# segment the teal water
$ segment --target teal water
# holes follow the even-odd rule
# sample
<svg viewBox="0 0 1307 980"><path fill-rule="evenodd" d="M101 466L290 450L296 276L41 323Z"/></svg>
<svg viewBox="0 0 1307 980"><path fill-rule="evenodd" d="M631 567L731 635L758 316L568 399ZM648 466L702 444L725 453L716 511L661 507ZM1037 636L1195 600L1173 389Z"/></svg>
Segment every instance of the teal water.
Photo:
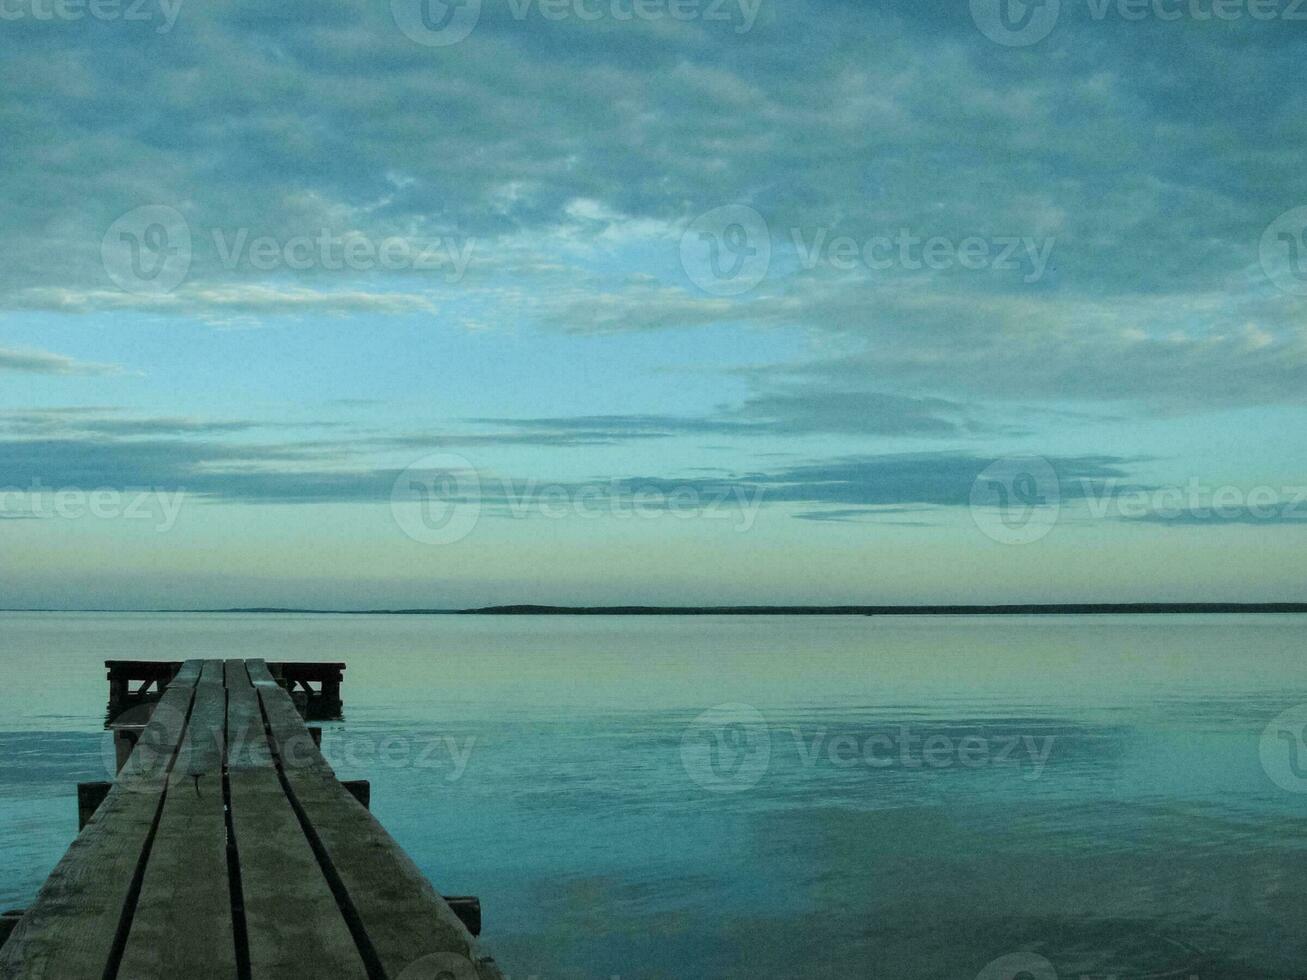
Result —
<svg viewBox="0 0 1307 980"><path fill-rule="evenodd" d="M344 722L325 725L324 749L342 777L372 780L374 812L442 892L482 897L486 944L513 978L731 978L1300 977L1307 974L1307 708L1307 617L862 618L382 617L0 614L0 905L23 907L76 833L75 783L104 777L104 659L233 657L347 661Z"/></svg>

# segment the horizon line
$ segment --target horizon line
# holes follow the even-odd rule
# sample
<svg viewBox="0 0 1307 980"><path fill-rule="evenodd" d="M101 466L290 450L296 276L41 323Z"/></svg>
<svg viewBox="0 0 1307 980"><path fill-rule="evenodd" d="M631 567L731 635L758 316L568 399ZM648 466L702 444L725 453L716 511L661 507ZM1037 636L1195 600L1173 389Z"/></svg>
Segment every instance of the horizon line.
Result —
<svg viewBox="0 0 1307 980"><path fill-rule="evenodd" d="M692 606L623 604L594 606L576 606L541 604L512 604L459 608L331 609L284 607L246 607L157 609L55 608L0 608L0 613L98 614L325 615L412 615L727 615L972 615L1201 614L1240 613L1265 614L1307 614L1307 602L1133 602L1129 603L1009 603L987 604L845 604L823 605L746 604Z"/></svg>

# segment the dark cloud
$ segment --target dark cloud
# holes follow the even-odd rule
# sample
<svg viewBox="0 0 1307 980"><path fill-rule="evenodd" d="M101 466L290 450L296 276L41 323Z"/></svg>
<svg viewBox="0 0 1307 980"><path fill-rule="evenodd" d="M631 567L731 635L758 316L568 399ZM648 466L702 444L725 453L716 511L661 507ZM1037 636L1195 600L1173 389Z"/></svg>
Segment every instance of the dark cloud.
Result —
<svg viewBox="0 0 1307 980"><path fill-rule="evenodd" d="M1158 512L1136 517L1131 516L1125 517L1128 521L1181 528L1228 526L1307 526L1307 502L1291 503L1287 502L1274 506L1253 508L1244 506L1216 508L1199 508L1177 512Z"/></svg>
<svg viewBox="0 0 1307 980"><path fill-rule="evenodd" d="M904 514L921 515L920 508L877 507L867 508L828 509L795 513L791 516L797 519L823 523L890 523L896 526L912 526L917 527L932 526L928 521L897 519L897 515Z"/></svg>
<svg viewBox="0 0 1307 980"><path fill-rule="evenodd" d="M376 444L337 444L238 445L210 440L65 438L48 440L0 440L0 471L5 489L178 489L215 502L270 503L387 502L405 468L374 464ZM592 492L619 499L645 496L672 506L679 495L756 500L766 504L830 505L833 520L860 508L898 508L884 513L907 513L906 508L961 507L969 505L973 485L994 459L966 453L922 453L837 458L768 470L711 477L696 475L601 475L584 482L481 471L479 497L486 504L508 504L539 493L544 488L570 495ZM1050 462L1062 484L1062 500L1083 499L1128 477L1133 460L1110 456L1053 457Z"/></svg>
<svg viewBox="0 0 1307 980"><path fill-rule="evenodd" d="M928 506L969 506L973 487L984 471L995 463L994 457L960 453L925 453L858 456L786 467L770 472L749 475L746 482L762 488L767 502L819 503L871 507L909 504ZM1127 479L1133 460L1117 456L1099 455L1048 458L1061 486L1061 500L1082 498L1107 482Z"/></svg>
<svg viewBox="0 0 1307 980"><path fill-rule="evenodd" d="M502 426L525 432L584 433L594 438L613 441L681 435L796 436L825 434L879 436L946 436L989 428L970 418L967 407L944 399L907 397L876 392L837 391L828 388L792 386L786 389L763 392L748 397L737 407L724 406L712 417L657 415L606 415L522 419L500 418L475 418L463 420L470 423Z"/></svg>

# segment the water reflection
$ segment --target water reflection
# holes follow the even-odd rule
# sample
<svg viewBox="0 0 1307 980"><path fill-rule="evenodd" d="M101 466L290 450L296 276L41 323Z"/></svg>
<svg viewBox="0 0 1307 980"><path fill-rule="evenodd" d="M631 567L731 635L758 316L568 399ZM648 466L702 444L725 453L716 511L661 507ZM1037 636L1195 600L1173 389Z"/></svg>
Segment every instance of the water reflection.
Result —
<svg viewBox="0 0 1307 980"><path fill-rule="evenodd" d="M157 648L178 655L346 661L346 720L325 724L323 749L342 777L371 779L374 811L442 890L482 897L487 942L512 975L548 977L977 977L988 964L1020 952L1045 958L1061 976L1294 977L1307 960L1300 925L1307 913L1307 797L1272 781L1258 752L1271 721L1307 698L1303 619L817 620L412 619L281 617L14 617L0 618L0 659L10 680L0 698L11 732L0 734L0 820L5 829L3 904L23 905L76 831L75 782L100 777L104 658Z"/></svg>

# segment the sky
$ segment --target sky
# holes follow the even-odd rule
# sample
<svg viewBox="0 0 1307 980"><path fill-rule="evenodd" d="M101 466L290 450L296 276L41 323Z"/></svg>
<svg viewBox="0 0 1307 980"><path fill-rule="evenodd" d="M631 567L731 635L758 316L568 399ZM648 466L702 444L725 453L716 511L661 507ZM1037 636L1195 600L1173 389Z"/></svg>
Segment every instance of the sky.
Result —
<svg viewBox="0 0 1307 980"><path fill-rule="evenodd" d="M1307 560L1307 117L1300 102L1306 12L1292 0L976 0L946 3L767 0L432 0L193 3L188 0L2 0L0 37L0 608L456 607L505 603L757 603L1302 600Z"/></svg>

